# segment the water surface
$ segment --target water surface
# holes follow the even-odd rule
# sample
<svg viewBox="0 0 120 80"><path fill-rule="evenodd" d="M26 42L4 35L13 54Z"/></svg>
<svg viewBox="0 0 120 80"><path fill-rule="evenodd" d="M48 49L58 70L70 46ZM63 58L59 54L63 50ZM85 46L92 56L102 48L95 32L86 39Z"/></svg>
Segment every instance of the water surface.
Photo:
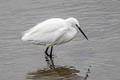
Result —
<svg viewBox="0 0 120 80"><path fill-rule="evenodd" d="M89 39L89 41L88 41L79 33L74 40L69 43L55 47L54 50L53 54L55 55L55 64L61 66L69 66L67 67L74 66L75 70L80 70L80 73L76 75L84 75L89 65L92 65L91 73L89 79L90 80L119 80L120 78L120 67L119 69L120 63L120 17L120 0L0 0L0 80L25 80L28 75L29 72L34 72L38 70L42 70L47 67L47 65L44 58L44 53L45 47L43 46L34 45L28 42L23 42L20 40L21 36L21 32L22 32L32 27L38 23L49 18L56 17L67 18L71 16L76 18L80 21L81 27L87 35Z"/></svg>

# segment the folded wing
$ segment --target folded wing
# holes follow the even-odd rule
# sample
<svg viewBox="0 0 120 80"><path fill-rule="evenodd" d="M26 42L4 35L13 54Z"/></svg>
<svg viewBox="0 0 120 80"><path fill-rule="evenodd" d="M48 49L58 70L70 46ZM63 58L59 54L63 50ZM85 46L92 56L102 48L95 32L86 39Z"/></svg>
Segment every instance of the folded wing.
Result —
<svg viewBox="0 0 120 80"><path fill-rule="evenodd" d="M32 28L26 31L25 32L22 38L22 40L27 41L36 41L41 44L47 44L55 42L55 41L63 35L65 34L65 33L68 29L69 28L65 27L66 23L65 25L64 20L55 19L51 20L48 20L39 24ZM56 21L57 20L58 23L55 23Z"/></svg>

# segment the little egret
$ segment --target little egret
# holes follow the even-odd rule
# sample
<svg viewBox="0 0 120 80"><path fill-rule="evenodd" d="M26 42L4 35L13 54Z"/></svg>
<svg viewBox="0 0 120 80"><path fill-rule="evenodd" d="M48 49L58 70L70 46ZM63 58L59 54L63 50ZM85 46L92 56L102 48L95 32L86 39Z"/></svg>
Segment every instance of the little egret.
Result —
<svg viewBox="0 0 120 80"><path fill-rule="evenodd" d="M54 18L46 20L38 24L32 28L24 32L22 39L24 41L30 41L35 44L38 45L45 45L46 47L45 54L51 58L52 58L52 56L53 46L56 45L62 44L70 41L74 38L78 31L79 29L80 31L84 36L87 40L88 40L87 36L84 33L80 27L80 25L77 19L75 18L71 18L73 17L65 19L58 18ZM50 51L49 55L48 52L49 47L51 48Z"/></svg>

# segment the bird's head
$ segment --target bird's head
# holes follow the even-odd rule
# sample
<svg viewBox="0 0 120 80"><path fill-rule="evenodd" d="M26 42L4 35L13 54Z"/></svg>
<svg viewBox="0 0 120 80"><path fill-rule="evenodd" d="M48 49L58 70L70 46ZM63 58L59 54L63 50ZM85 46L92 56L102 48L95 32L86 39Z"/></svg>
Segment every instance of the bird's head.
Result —
<svg viewBox="0 0 120 80"><path fill-rule="evenodd" d="M87 36L85 34L81 28L80 27L79 21L75 18L71 17L71 18L66 19L68 23L69 22L71 25L72 26L78 28L80 32L84 35L84 37L88 40Z"/></svg>

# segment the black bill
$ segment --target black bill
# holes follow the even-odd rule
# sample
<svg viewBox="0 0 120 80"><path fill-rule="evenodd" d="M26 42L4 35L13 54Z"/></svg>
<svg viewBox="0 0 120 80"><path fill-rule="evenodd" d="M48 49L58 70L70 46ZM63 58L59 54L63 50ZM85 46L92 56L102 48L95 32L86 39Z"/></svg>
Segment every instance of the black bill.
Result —
<svg viewBox="0 0 120 80"><path fill-rule="evenodd" d="M89 39L87 37L81 28L76 24L77 27L87 40Z"/></svg>

